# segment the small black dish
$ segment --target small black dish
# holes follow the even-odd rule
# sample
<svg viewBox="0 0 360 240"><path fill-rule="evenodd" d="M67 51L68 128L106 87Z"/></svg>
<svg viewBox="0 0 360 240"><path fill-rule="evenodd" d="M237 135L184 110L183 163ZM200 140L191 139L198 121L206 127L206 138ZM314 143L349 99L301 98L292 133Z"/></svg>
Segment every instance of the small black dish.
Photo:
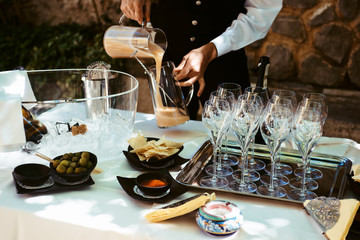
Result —
<svg viewBox="0 0 360 240"><path fill-rule="evenodd" d="M125 156L128 160L129 164L133 167L138 170L143 170L147 169L154 170L159 170L165 168L171 167L175 165L175 159L171 159L167 162L153 163L148 163L145 161L141 161L135 158L131 153L127 151L123 151L123 152ZM178 158L180 157L178 156L177 156Z"/></svg>
<svg viewBox="0 0 360 240"><path fill-rule="evenodd" d="M37 194L55 192L60 192L76 190L82 189L91 185L95 184L95 183L91 177L91 176L84 182L80 184L74 185L65 185L57 183L53 178L56 177L51 173L50 172L51 175L49 179L50 180L51 179L53 183L48 186L42 186L37 188L33 188L25 186L25 187L20 184L15 177L14 171L13 173L13 178L15 183L16 191L19 194Z"/></svg>
<svg viewBox="0 0 360 240"><path fill-rule="evenodd" d="M123 151L123 152L125 156L128 160L131 166L135 168L135 169L142 170L148 169L153 170L158 170L166 168L171 168L182 164L190 160L188 159L183 158L177 155L185 148L182 146L180 147L178 152L165 158L160 159L152 158L151 158L147 161L140 161L138 157L135 153L131 153L130 151L134 149L130 146L128 146L128 151ZM155 140L159 140L159 138L152 138L148 137L147 139L148 141Z"/></svg>
<svg viewBox="0 0 360 240"><path fill-rule="evenodd" d="M172 183L172 180L170 176L166 174L158 172L149 172L141 174L137 177L136 176L135 182L137 186L140 190L142 192L146 195L153 196L159 196L164 194L170 187Z"/></svg>
<svg viewBox="0 0 360 240"><path fill-rule="evenodd" d="M159 172L165 174L169 176L172 182L170 188L168 189L169 193L165 192L165 194L160 197L154 197L150 196L148 197L144 195L140 194L139 195L136 191L137 186L136 182L136 178L127 178L119 176L117 176L117 179L124 191L131 197L138 200L143 201L157 203L164 203L169 201L181 195L186 192L189 188L173 179L169 172L165 169L157 171L153 171L155 172Z"/></svg>
<svg viewBox="0 0 360 240"><path fill-rule="evenodd" d="M156 199L161 198L165 196L170 193L170 189L169 189L165 192L160 195L153 196L149 195L146 194L139 189L137 185L135 185L133 191L137 194L145 198L150 199Z"/></svg>
<svg viewBox="0 0 360 240"><path fill-rule="evenodd" d="M54 180L61 183L64 182L66 182L70 184L72 182L81 182L82 180L86 181L87 177L88 179L90 175L92 171L93 171L97 164L97 158L94 154L89 152L90 155L89 160L93 163L91 168L79 173L68 174L64 174L58 173L54 167L53 168L53 163L50 163L50 170L55 177ZM63 155L62 155L55 157L54 160L56 160L60 159ZM66 181L61 181L61 180L65 180ZM60 179L60 181L57 180Z"/></svg>
<svg viewBox="0 0 360 240"><path fill-rule="evenodd" d="M14 174L14 178L21 183L28 186L38 186L43 184L49 179L50 175L50 171L49 167L46 166L41 164L31 163L27 163L29 164L23 164L16 167L15 168L13 172Z"/></svg>
<svg viewBox="0 0 360 240"><path fill-rule="evenodd" d="M39 189L48 188L54 185L55 183L54 179L50 176L47 181L46 181L41 185L32 186L26 185L20 182L15 179L16 182L19 186L20 187L24 189L31 190L35 190Z"/></svg>

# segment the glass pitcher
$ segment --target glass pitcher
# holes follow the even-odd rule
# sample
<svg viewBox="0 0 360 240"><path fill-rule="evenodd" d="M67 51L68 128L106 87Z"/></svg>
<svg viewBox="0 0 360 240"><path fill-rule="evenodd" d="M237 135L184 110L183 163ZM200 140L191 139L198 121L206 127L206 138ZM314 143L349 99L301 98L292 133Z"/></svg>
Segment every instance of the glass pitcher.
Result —
<svg viewBox="0 0 360 240"><path fill-rule="evenodd" d="M115 58L129 58L136 54L137 58L153 58L155 59L158 55L162 57L167 47L167 41L165 33L160 29L156 28L152 28L151 23L147 23L146 26L139 27L131 26L126 26L121 23L120 25L116 25L109 27L106 31L104 35L103 44L106 52L110 57Z"/></svg>

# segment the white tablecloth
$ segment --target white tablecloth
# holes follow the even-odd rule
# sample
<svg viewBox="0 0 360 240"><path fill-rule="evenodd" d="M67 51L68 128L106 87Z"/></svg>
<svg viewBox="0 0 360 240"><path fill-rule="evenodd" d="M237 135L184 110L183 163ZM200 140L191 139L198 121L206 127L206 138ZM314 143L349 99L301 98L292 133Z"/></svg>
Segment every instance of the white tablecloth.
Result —
<svg viewBox="0 0 360 240"><path fill-rule="evenodd" d="M75 191L30 195L17 194L11 173L16 165L26 162L36 162L47 164L44 160L21 152L0 153L0 240L61 240L84 239L88 240L99 239L105 240L122 239L192 239L219 239L202 232L195 222L195 212L160 223L148 223L143 216L157 205L135 200L126 194L117 181L116 176L133 177L137 176L139 172L131 168L123 155L107 159L99 159L98 166L105 171L101 174L92 176L96 183L88 188ZM244 224L242 229L233 235L226 237L226 239L325 239L314 221L299 204L270 200L227 193L217 192L217 199L225 199L233 202L240 207L244 215ZM182 125L166 129L159 129L156 125L154 115L137 113L134 133L140 132L147 136L161 137L163 135L172 140L185 142L185 147L180 156L190 158L208 137L201 122L191 121ZM353 141L345 139L323 137L316 151L346 157L359 164L360 150L360 145ZM192 190L172 201L177 201L196 194L199 190Z"/></svg>

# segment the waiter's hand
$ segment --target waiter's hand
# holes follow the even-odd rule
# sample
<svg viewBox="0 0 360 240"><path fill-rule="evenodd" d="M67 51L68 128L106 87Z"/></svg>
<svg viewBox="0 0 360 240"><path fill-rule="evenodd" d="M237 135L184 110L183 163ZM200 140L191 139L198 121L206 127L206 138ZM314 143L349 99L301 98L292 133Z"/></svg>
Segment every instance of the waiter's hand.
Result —
<svg viewBox="0 0 360 240"><path fill-rule="evenodd" d="M120 7L121 11L127 16L125 17L135 20L141 25L144 20L144 16L149 23L150 19L150 14L151 4L150 0L122 0L121 3Z"/></svg>
<svg viewBox="0 0 360 240"><path fill-rule="evenodd" d="M188 78L188 80L179 83L179 85L185 87L193 85L197 80L199 83L199 89L197 93L198 98L202 93L205 87L204 73L208 65L211 61L217 57L217 51L215 45L212 43L208 43L199 48L193 50L183 57L182 62L174 70L175 79L180 80Z"/></svg>

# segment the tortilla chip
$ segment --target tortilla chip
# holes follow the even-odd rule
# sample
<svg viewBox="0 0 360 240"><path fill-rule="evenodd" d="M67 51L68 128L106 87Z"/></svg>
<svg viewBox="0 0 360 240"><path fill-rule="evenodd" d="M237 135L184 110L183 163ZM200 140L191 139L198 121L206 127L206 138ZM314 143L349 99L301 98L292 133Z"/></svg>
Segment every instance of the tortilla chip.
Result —
<svg viewBox="0 0 360 240"><path fill-rule="evenodd" d="M351 178L355 181L360 183L360 175L356 175L358 176L354 176Z"/></svg>
<svg viewBox="0 0 360 240"><path fill-rule="evenodd" d="M135 154L138 156L138 157L140 161L143 161L148 159L144 156L138 153Z"/></svg>
<svg viewBox="0 0 360 240"><path fill-rule="evenodd" d="M360 182L360 164L357 164L352 166L352 171L354 172L354 176L352 176L352 179L357 182Z"/></svg>
<svg viewBox="0 0 360 240"><path fill-rule="evenodd" d="M354 171L354 176L359 175L360 177L360 164L355 164L357 165L353 165L352 167L353 173Z"/></svg>
<svg viewBox="0 0 360 240"><path fill-rule="evenodd" d="M147 140L143 135L139 134L137 136L129 139L128 142L130 146L134 149L144 146L147 144Z"/></svg>
<svg viewBox="0 0 360 240"><path fill-rule="evenodd" d="M178 152L180 147L184 144L183 143L179 143L168 140L166 140L164 136L158 140L152 140L147 142L146 139L147 140L143 135L137 134L139 135L128 140L128 142L133 149L129 152L137 154L138 157L140 161L147 161L151 158L161 159L172 155Z"/></svg>
<svg viewBox="0 0 360 240"><path fill-rule="evenodd" d="M158 145L163 145L167 147L180 148L183 144L184 143L180 143L172 141L165 139L165 137L163 136L157 141L158 143Z"/></svg>

